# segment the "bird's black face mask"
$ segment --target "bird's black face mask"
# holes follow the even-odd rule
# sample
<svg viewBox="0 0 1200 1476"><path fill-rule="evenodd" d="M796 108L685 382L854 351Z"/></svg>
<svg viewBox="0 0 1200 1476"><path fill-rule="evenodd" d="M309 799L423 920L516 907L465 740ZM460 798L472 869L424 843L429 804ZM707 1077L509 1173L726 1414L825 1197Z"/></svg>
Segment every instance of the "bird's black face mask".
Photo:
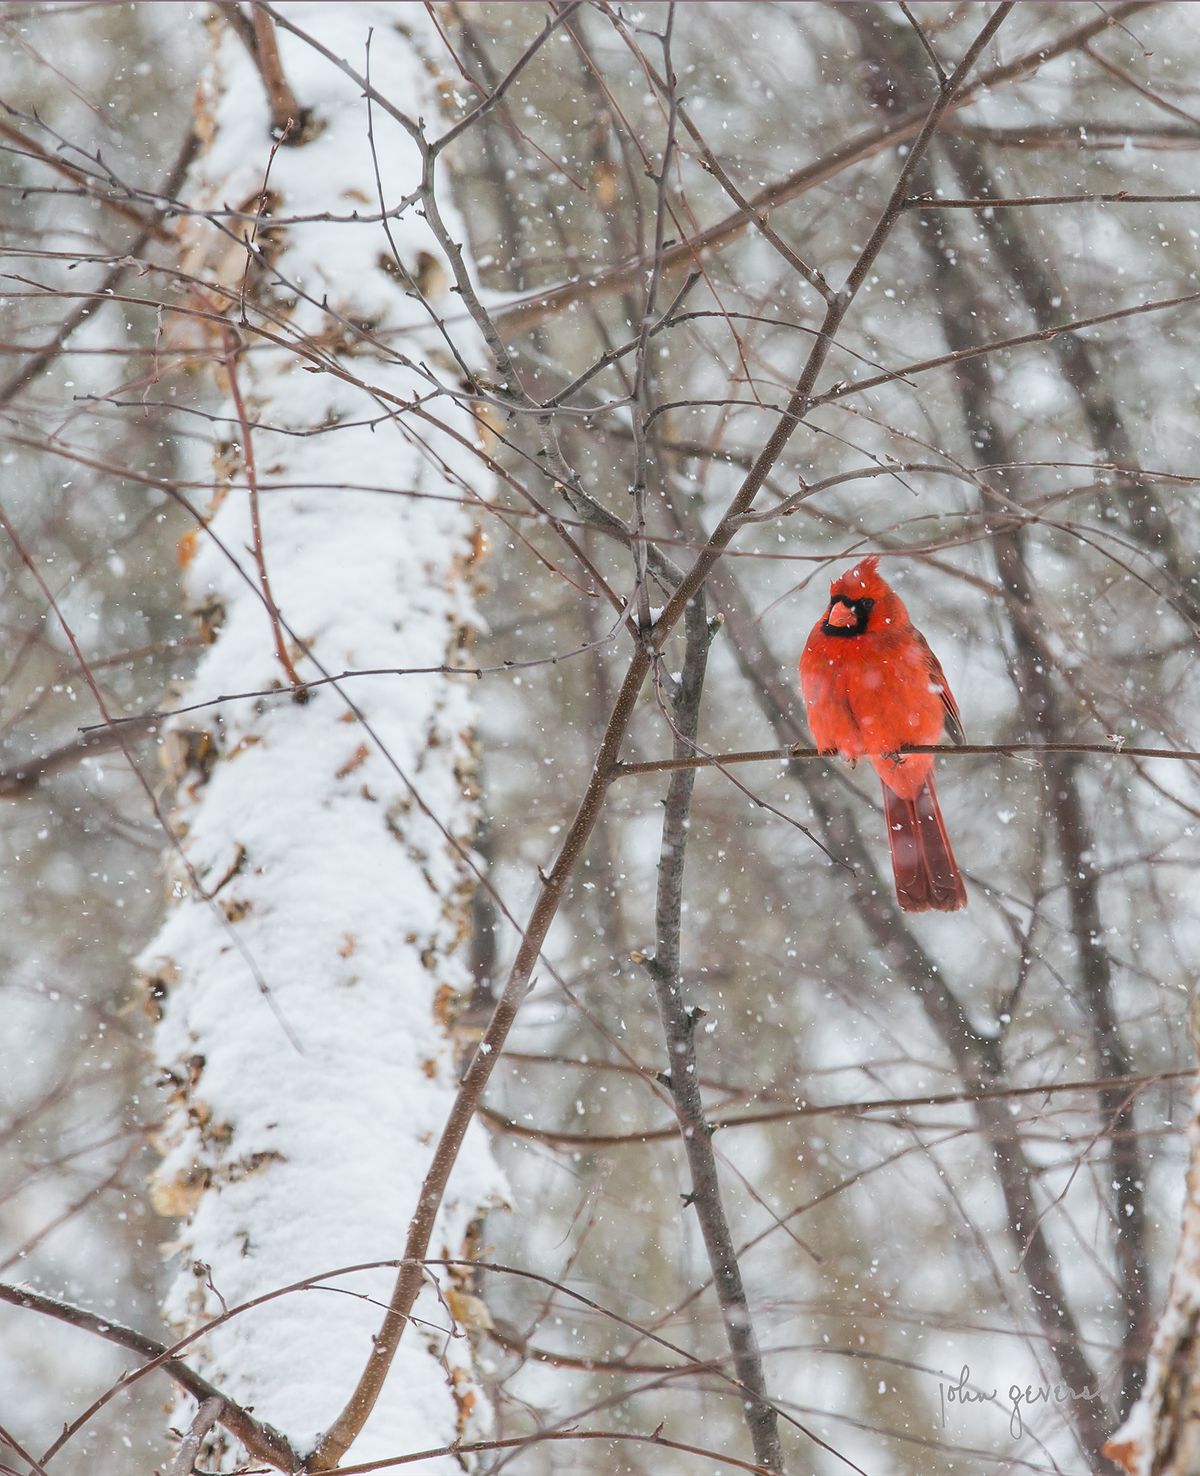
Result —
<svg viewBox="0 0 1200 1476"><path fill-rule="evenodd" d="M851 599L845 596L837 596L831 600L822 628L823 634L834 637L851 637L860 635L866 631L871 612L876 602L870 598Z"/></svg>

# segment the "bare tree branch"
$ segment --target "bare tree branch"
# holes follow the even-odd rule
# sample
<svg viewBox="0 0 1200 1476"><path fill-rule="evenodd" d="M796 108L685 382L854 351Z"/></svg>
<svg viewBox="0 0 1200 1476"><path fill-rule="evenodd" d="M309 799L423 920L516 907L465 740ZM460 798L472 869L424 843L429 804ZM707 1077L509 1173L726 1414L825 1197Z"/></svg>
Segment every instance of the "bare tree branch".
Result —
<svg viewBox="0 0 1200 1476"><path fill-rule="evenodd" d="M757 1461L769 1470L783 1472L784 1462L775 1409L768 1396L760 1349L724 1204L716 1160L699 1084L694 1035L704 1010L684 1004L681 947L683 884L694 773L684 768L672 774L665 801L656 905L656 939L654 956L643 961L653 981L667 1049L666 1081L678 1115L679 1129L690 1170L692 1187L684 1202L694 1207L701 1227L735 1370L746 1392L745 1414ZM674 701L675 749L680 757L692 748L697 737L708 650L717 626L708 626L703 596L698 593L687 609L685 655Z"/></svg>
<svg viewBox="0 0 1200 1476"><path fill-rule="evenodd" d="M253 1418L180 1360L171 1356L169 1348L153 1339L98 1315L27 1289L0 1283L0 1300L12 1306L31 1310L89 1332L151 1361L202 1404L212 1401L220 1401L219 1422L241 1441L253 1456L284 1472L296 1472L302 1468L301 1459L281 1433ZM57 1443L43 1459L48 1461L57 1448Z"/></svg>
<svg viewBox="0 0 1200 1476"><path fill-rule="evenodd" d="M906 745L897 751L903 754L931 753L941 758L967 757L985 755L1015 757L1025 754L1095 754L1113 758L1155 758L1200 762L1200 751L1143 747L1126 744L1121 738L1112 738L1106 743L1091 743L1073 740L1003 744L923 745ZM619 763L612 772L614 778L745 763L809 760L832 757L812 747L796 745L781 748Z"/></svg>

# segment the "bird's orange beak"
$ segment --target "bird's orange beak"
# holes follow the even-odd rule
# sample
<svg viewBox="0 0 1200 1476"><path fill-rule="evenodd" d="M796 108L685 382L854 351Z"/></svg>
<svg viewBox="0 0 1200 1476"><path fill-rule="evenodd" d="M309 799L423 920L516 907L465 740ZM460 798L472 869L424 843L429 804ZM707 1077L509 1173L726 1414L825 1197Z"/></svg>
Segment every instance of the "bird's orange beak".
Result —
<svg viewBox="0 0 1200 1476"><path fill-rule="evenodd" d="M827 617L827 623L835 627L844 628L853 626L858 623L858 615L852 607L839 601L832 604Z"/></svg>

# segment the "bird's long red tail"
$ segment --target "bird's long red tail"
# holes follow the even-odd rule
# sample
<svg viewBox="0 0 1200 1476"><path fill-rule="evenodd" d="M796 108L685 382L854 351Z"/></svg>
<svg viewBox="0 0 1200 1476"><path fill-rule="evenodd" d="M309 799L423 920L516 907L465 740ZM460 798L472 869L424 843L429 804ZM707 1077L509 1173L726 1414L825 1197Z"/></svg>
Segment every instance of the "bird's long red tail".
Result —
<svg viewBox="0 0 1200 1476"><path fill-rule="evenodd" d="M904 798L883 782L884 809L897 895L902 910L913 912L930 910L953 911L967 906L966 892L943 821L931 772L914 798Z"/></svg>

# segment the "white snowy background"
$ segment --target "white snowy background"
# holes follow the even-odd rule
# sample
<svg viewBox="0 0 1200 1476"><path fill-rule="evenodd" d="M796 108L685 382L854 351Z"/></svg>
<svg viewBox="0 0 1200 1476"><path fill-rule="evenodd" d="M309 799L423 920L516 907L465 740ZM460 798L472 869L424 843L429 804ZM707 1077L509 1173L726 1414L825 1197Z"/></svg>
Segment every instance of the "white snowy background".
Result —
<svg viewBox="0 0 1200 1476"><path fill-rule="evenodd" d="M366 677L341 689L231 703L179 718L172 766L142 745L140 768L181 835L174 851L119 752L91 760L4 809L0 1253L5 1275L159 1336L263 1291L352 1262L395 1257L461 1062L433 1010L441 985L469 996L475 970L500 980L518 940L480 901L466 919L469 851L521 918L572 816L629 649L562 543L478 457L457 363L403 283L379 223L297 223L271 245L284 287L251 274L290 341L311 334L357 378L402 398L431 393L430 419L388 418L378 400L259 341L238 361L258 475L266 566L300 674L570 658L474 678ZM772 811L710 772L696 785L684 924L685 986L708 1013L697 1049L713 1113L778 1115L714 1137L772 1393L789 1416L869 1472L1087 1471L1061 1402L1013 1412L1008 1390L1061 1380L971 1106L786 1111L965 1092L913 978L906 938L923 948L980 1036L999 1042L1007 1087L1046 1087L1099 1075L1045 772L1035 759L978 756L943 763L939 792L972 895L966 915L915 919L885 944L868 932L845 877L782 814L811 825L814 792L851 809L877 862L883 842L872 776L747 765L737 774ZM33 551L90 660L116 710L129 712L284 684L254 562L237 415L212 359L222 340L172 330L155 308L113 302L82 325L64 358L0 410L1 504ZM664 780L620 780L548 944L560 981L540 969L486 1103L517 1130L470 1136L433 1251L454 1255L484 1206L487 1259L547 1275L705 1358L726 1351L680 1161L667 1108L651 1077L666 1064L651 993L630 952L649 949ZM152 189L176 157L200 78L213 138L179 192L194 208L244 210L268 180L278 215L370 215L414 188L415 154L401 127L375 109L373 157L361 88L299 40L279 34L284 73L323 131L272 156L263 88L243 43L227 32L213 58L200 6L34 7L0 7L0 92L23 135L96 152L123 178ZM1026 514L1037 610L1073 734L1190 749L1198 733L1193 630L1156 548L1131 523L1059 360L1044 343L994 356L997 414L1023 466L998 482ZM494 307L623 261L651 231L665 114L616 30L591 9L577 23L593 67L560 27L496 112L452 149L438 196ZM805 734L793 667L832 573L867 549L912 551L884 566L941 659L973 742L1019 742L1033 735L989 523L970 477L913 472L831 488L790 518L743 530L729 558L797 739ZM655 1375L670 1353L544 1287L484 1277L495 1336L447 1337L448 1311L430 1291L357 1458L573 1424L653 1431L747 1457L739 1403L717 1379ZM717 519L773 424L818 322L816 298L759 234L743 232L706 258L682 322L653 341L658 401L725 401L664 414L648 519L673 559ZM1197 15L1167 3L1123 18L1082 51L1051 62L963 111L1011 195L1190 192L1195 181ZM833 6L718 3L676 8L673 60L691 118L747 194L889 120L853 23ZM1190 1069L1186 1016L1197 963L1193 768L1097 755L1080 780L1123 1039L1136 1077ZM378 1324L387 1273L281 1298L232 1321L202 1345L203 1368L303 1447L341 1407ZM1103 1121L1092 1091L1007 1099L1057 1269L1110 1409L1123 1365ZM1046 206L1016 216L1068 319L1197 291L1195 204ZM1195 304L1087 330L1103 379L1184 550L1195 550ZM34 254L120 254L136 229L4 137L4 339L25 349L50 337L65 308L27 285L94 286L108 269ZM762 497L883 460L974 466L952 370L935 370L815 410ZM11 549L3 557L5 762L51 748L98 715L61 631ZM373 83L433 131L475 98L421 7L321 1L282 9L362 72L370 27ZM128 1364L85 1333L0 1307L0 1423L37 1453ZM910 216L900 222L839 337L824 384L943 353L942 292ZM887 147L771 213L790 246L840 284L903 162ZM165 1469L192 1407L155 1376L116 1396L49 1469ZM635 328L644 276L512 333L530 384L550 396ZM1136 1088L1155 1312L1164 1298L1183 1191L1187 1082ZM713 648L701 739L716 752L780 742L723 633ZM1037 326L972 213L941 214L971 281L980 340ZM630 515L629 414L559 420L561 449L601 503ZM466 4L455 48L496 83L547 18L539 6ZM237 287L247 253L199 215L142 255ZM523 1449L520 1472L707 1469L651 1448L584 1444ZM1021 3L981 65L1001 64L1092 18L1092 6ZM722 220L734 207L686 151L673 175L676 235ZM507 472L564 515L529 425L500 422ZM962 53L983 9L914 5L946 62ZM466 362L494 373L443 272L423 281ZM403 272L439 250L412 209L389 222ZM633 560L611 540L571 527L616 589L630 592ZM626 757L665 756L672 734L647 695ZM213 523L180 573L175 548L193 524L153 478L177 484ZM119 289L153 303L186 301L187 287L157 268ZM785 1422L790 1471L846 1470ZM198 650L190 609L221 607L219 639ZM664 6L630 16L650 58ZM945 1402L963 1370L992 1400ZM618 368L587 386L597 403L624 393ZM493 497L515 511L502 522L470 505ZM139 976L159 979L149 1019ZM197 362L154 361L156 343Z"/></svg>

